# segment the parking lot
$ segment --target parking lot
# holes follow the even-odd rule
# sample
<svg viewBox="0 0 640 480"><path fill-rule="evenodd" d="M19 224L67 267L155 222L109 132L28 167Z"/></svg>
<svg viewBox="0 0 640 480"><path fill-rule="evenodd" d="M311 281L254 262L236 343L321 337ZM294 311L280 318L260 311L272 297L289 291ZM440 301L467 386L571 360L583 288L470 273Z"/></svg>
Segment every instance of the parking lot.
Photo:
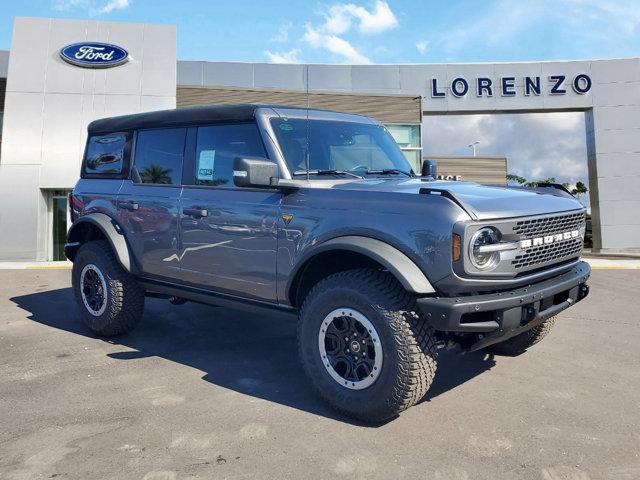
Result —
<svg viewBox="0 0 640 480"><path fill-rule="evenodd" d="M298 364L294 324L285 318L252 316L225 309L191 304L176 307L163 300L148 299L143 322L132 334L112 341L96 338L79 322L70 289L70 270L0 270L0 479L58 478L63 479L318 478L522 479L565 480L607 479L630 480L640 478L640 317L636 303L640 289L640 270L596 270L591 278L591 295L583 302L561 315L550 337L518 358L494 357L480 353L465 355L442 352L435 382L425 400L396 419L379 426L362 425L336 415L313 392Z"/></svg>

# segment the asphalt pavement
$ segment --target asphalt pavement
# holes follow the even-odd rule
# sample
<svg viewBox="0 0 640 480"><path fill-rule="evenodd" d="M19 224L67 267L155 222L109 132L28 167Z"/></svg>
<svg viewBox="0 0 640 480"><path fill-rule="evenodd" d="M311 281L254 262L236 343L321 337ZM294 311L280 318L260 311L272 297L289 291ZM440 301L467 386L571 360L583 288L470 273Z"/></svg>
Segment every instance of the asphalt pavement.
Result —
<svg viewBox="0 0 640 480"><path fill-rule="evenodd" d="M163 300L148 299L142 324L132 334L113 340L97 339L79 320L71 292L69 270L0 270L0 479L131 479L162 480L204 478L312 479L321 478L473 480L526 479L559 480L640 479L640 316L639 312L640 270L594 270L589 298L561 314L549 337L518 358L501 357L478 353L463 355L441 352L437 376L424 401L384 425L363 425L335 414L313 391L298 362L293 321L275 316L253 316L226 309L192 304L174 306Z"/></svg>

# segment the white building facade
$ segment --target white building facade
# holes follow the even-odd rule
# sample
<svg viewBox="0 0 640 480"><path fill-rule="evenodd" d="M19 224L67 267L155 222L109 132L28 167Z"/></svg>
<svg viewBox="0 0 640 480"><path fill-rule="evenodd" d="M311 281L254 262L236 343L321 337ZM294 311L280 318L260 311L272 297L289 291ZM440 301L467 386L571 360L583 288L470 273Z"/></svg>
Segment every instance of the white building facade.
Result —
<svg viewBox="0 0 640 480"><path fill-rule="evenodd" d="M640 59L478 64L380 65L287 65L279 64L178 61L176 57L177 34L175 26L16 17L10 51L0 51L0 117L2 121L0 160L0 260L59 260L67 222L65 192L72 188L78 178L88 123L96 118L207 103L240 103L253 102L304 105L369 114L384 121L413 164L419 164L421 150L420 129L423 116L446 114L584 111L586 116L586 135L595 250L618 252L640 252ZM93 54L105 55L103 64L77 65L60 55L67 46L94 44ZM96 45L112 45L128 54L125 60L107 69L110 50ZM87 59L87 50L71 50Z"/></svg>

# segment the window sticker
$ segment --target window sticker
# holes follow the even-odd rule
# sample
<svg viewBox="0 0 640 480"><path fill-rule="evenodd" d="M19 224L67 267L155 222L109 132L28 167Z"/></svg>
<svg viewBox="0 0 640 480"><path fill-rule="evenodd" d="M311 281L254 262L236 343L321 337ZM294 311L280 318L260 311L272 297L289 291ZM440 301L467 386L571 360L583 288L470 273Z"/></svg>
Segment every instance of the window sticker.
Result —
<svg viewBox="0 0 640 480"><path fill-rule="evenodd" d="M293 130L295 128L289 123L281 123L279 126L279 128L283 131L288 132Z"/></svg>
<svg viewBox="0 0 640 480"><path fill-rule="evenodd" d="M197 180L202 181L212 181L214 177L215 163L215 150L204 150L199 154L197 173Z"/></svg>

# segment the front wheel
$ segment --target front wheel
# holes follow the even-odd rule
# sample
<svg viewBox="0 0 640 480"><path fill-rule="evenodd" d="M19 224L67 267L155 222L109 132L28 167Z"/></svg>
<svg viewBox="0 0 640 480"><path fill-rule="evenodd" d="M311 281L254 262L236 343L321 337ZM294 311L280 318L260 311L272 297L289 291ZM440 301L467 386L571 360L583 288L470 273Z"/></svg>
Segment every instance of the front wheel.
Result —
<svg viewBox="0 0 640 480"><path fill-rule="evenodd" d="M378 422L391 418L418 402L426 393L434 378L436 367L436 344L432 328L416 314L414 298L388 273L375 270L362 269L336 273L319 282L308 295L301 310L298 333L298 342L301 359L308 377L324 399L343 414L365 421Z"/></svg>
<svg viewBox="0 0 640 480"><path fill-rule="evenodd" d="M137 325L143 313L145 295L142 289L131 275L124 270L116 258L109 244L105 241L91 241L81 246L74 260L72 275L73 289L81 316L85 324L94 332L103 336L112 336L127 333Z"/></svg>

